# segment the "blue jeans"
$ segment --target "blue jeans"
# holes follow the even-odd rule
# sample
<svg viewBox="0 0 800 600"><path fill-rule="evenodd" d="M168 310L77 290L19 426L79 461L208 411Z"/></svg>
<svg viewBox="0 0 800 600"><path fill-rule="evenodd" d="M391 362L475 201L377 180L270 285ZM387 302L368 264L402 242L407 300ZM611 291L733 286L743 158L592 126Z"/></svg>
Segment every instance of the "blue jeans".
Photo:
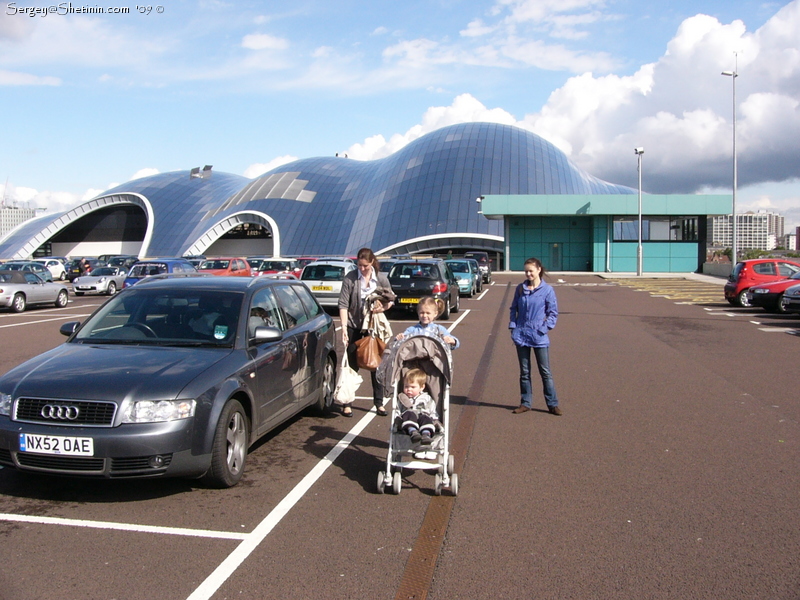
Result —
<svg viewBox="0 0 800 600"><path fill-rule="evenodd" d="M531 361L531 350L533 350L542 382L545 401L548 407L554 407L558 405L558 401L549 363L549 347L543 347L534 348L523 346L516 346L520 371L520 384L521 404L530 408L532 404Z"/></svg>

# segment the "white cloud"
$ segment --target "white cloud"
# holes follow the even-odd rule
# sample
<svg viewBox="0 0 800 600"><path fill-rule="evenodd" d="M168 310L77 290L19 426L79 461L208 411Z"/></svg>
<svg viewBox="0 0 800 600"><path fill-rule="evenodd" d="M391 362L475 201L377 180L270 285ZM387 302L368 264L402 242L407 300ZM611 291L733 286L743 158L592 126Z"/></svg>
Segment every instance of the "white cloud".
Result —
<svg viewBox="0 0 800 600"><path fill-rule="evenodd" d="M242 47L253 50L286 50L289 46L289 42L285 39L276 37L266 34L248 34L242 40Z"/></svg>
<svg viewBox="0 0 800 600"><path fill-rule="evenodd" d="M273 169L299 159L297 157L289 155L284 155L273 159L267 163L256 163L251 165L246 168L243 174L246 177L251 178L255 178Z"/></svg>
<svg viewBox="0 0 800 600"><path fill-rule="evenodd" d="M726 25L709 16L699 15L683 21L662 58L629 76L606 75L598 77L588 73L569 79L564 86L552 93L546 105L538 112L524 116L523 125L557 145L585 170L608 181L633 185L637 174L633 147L645 146L643 185L648 192L692 192L703 186L723 186L730 180L732 133L731 79L720 76L721 71L734 68L734 51L739 52L737 87L737 153L739 157L739 180L744 185L762 181L780 181L800 173L800 155L796 150L800 127L800 56L796 40L800 38L800 0L794 0L755 33L748 33L740 20Z"/></svg>
<svg viewBox="0 0 800 600"><path fill-rule="evenodd" d="M422 117L422 122L409 129L403 134L393 134L388 141L381 135L372 136L357 144L352 145L346 152L349 158L360 160L371 160L385 157L395 152L414 140L426 134L446 126L458 123L482 121L516 125L516 119L508 112L500 108L489 109L469 94L462 94L455 98L451 106L441 106L429 108Z"/></svg>
<svg viewBox="0 0 800 600"><path fill-rule="evenodd" d="M143 168L134 173L130 180L138 179L155 175L160 173L159 169L153 168ZM106 189L108 189L112 186L108 186L110 187Z"/></svg>
<svg viewBox="0 0 800 600"><path fill-rule="evenodd" d="M29 86L59 86L62 82L60 78L49 76L38 76L30 74L4 70L0 70L0 85Z"/></svg>

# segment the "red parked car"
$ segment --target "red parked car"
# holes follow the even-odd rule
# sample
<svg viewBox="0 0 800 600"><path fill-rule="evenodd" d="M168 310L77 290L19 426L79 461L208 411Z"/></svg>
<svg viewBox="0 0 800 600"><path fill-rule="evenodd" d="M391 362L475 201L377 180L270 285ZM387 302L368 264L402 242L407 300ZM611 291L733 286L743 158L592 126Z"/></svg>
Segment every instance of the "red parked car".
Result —
<svg viewBox="0 0 800 600"><path fill-rule="evenodd" d="M197 270L201 273L207 273L220 276L236 276L251 277L251 267L245 258L239 257L218 257L207 259L201 263Z"/></svg>
<svg viewBox="0 0 800 600"><path fill-rule="evenodd" d="M785 290L793 286L800 284L800 272L796 272L792 277L774 282L753 286L749 290L747 294L747 300L751 306L759 306L763 308L768 312L786 313L782 303Z"/></svg>
<svg viewBox="0 0 800 600"><path fill-rule="evenodd" d="M771 258L761 258L742 261L736 264L724 288L725 299L732 305L746 307L750 306L748 291L751 287L763 284L787 279L800 271L800 263L783 259Z"/></svg>

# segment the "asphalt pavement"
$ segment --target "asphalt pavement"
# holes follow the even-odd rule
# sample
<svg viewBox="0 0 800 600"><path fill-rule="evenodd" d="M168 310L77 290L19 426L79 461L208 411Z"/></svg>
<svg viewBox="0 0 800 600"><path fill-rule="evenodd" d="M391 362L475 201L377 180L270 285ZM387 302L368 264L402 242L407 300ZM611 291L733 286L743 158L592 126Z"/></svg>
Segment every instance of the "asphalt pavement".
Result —
<svg viewBox="0 0 800 600"><path fill-rule="evenodd" d="M552 274L561 313L552 337L551 364L564 416L549 415L537 386L531 413L511 414L519 402L516 357L506 326L512 284L521 280L520 274L499 274L484 296L462 300L462 319L453 331L463 346L454 352L451 431L460 487L458 497L434 496L432 474L405 472L400 496L376 494L376 478L387 453L388 421L373 414L368 383L359 391L355 419L304 414L283 426L252 448L243 482L231 490L208 490L191 481L98 482L22 475L0 469L0 598L165 598L406 598L410 588L415 598L524 599L792 599L800 597L799 408L795 391L799 319L728 306L717 283L718 297L687 279L681 299L669 297L680 285L668 277L660 285L635 285L587 274ZM0 360L3 369L60 342L56 310L25 312L26 326L19 315L0 314L0 341L7 350ZM103 299L80 299L62 313L86 314ZM407 315L392 316L396 332L414 321ZM338 443L342 451L326 463Z"/></svg>

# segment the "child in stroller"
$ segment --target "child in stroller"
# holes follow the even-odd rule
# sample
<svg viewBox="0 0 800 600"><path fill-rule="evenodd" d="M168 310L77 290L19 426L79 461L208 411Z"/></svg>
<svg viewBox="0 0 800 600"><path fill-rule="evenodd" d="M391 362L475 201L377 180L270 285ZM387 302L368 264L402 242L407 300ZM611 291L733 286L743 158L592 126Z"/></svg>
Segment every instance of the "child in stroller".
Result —
<svg viewBox="0 0 800 600"><path fill-rule="evenodd" d="M389 444L385 466L378 474L377 491L383 495L387 486L396 494L400 493L402 486L402 470L434 471L434 494L441 495L443 488L447 488L453 496L458 492L458 479L454 471L454 460L449 451L449 401L452 370L451 345L433 332L426 332L421 335L414 335L392 340L385 353L377 372L377 378L385 397L391 397L392 417L390 421ZM400 396L409 396L405 383L420 376L414 374L407 380L406 375L419 370L426 380L415 379L420 392L415 398L418 402L405 403ZM430 432L430 442L422 446L423 432ZM413 409L418 403L423 405L423 409L417 412Z"/></svg>
<svg viewBox="0 0 800 600"><path fill-rule="evenodd" d="M404 391L398 394L399 410L403 411L399 418L399 428L409 435L412 443L427 446L431 445L432 437L435 433L438 417L436 410L436 404L429 394L424 391L428 376L420 369L416 368L410 370L405 374L403 386Z"/></svg>

